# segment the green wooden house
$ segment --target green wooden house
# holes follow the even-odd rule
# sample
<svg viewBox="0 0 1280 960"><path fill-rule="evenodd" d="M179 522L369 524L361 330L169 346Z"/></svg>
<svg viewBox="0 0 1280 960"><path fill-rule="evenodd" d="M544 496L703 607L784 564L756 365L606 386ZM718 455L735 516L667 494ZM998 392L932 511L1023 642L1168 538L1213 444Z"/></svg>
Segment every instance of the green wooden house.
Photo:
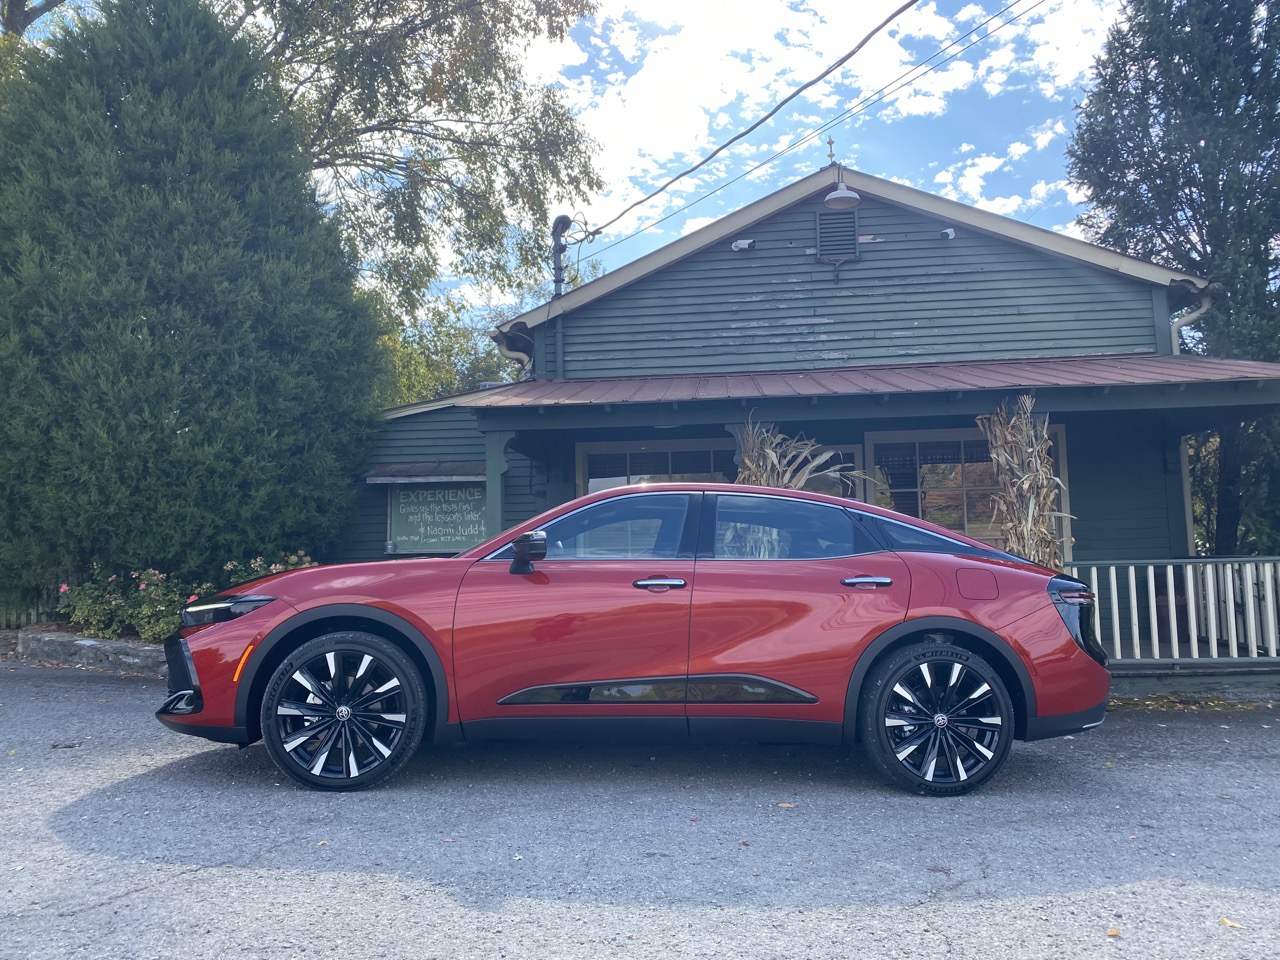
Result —
<svg viewBox="0 0 1280 960"><path fill-rule="evenodd" d="M1056 467L1065 489L1062 537L1070 566L1112 592L1102 631L1124 653L1136 639L1149 646L1140 656L1191 656L1209 616L1206 608L1194 630L1188 621L1212 577L1219 577L1215 604L1244 580L1194 561L1185 437L1220 423L1280 409L1280 366L1180 355L1174 317L1205 304L1205 280L867 175L830 166L582 287L511 320L493 335L504 352L525 362L526 380L391 411L362 491L359 521L345 550L348 559L456 552L505 527L590 490L648 479L734 479L735 431L749 419L835 447L845 462L877 480L851 492L999 544L992 514L993 469L974 418L1028 392L1051 423ZM1257 568L1257 648L1275 654L1274 608L1264 608L1278 570ZM860 198L852 210L827 206L838 178Z"/></svg>

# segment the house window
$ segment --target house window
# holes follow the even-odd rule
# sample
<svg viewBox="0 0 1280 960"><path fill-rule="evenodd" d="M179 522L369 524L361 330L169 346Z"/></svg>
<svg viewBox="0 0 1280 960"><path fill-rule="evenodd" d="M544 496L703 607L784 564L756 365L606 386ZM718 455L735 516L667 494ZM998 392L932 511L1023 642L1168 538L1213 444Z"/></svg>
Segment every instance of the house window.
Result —
<svg viewBox="0 0 1280 960"><path fill-rule="evenodd" d="M819 466L817 475L811 477L802 485L805 490L866 501L867 485L863 477L862 445L851 445L829 446L825 445L818 450L818 456L828 452L832 455ZM836 467L840 472L835 474L826 472Z"/></svg>
<svg viewBox="0 0 1280 960"><path fill-rule="evenodd" d="M866 443L870 472L877 482L872 493L877 504L963 533L1003 550L1006 542L995 516L994 495L999 488L986 441L976 429L894 434L867 434ZM1061 426L1050 426L1056 475L1065 480L1061 455L1064 448ZM1065 518L1060 518L1059 531L1066 557L1070 540ZM1065 488L1060 509L1068 514Z"/></svg>
<svg viewBox="0 0 1280 960"><path fill-rule="evenodd" d="M738 473L734 460L736 449L732 438L724 441L698 440L686 441L578 444L578 494L594 492L634 484L684 481L693 482L732 482Z"/></svg>

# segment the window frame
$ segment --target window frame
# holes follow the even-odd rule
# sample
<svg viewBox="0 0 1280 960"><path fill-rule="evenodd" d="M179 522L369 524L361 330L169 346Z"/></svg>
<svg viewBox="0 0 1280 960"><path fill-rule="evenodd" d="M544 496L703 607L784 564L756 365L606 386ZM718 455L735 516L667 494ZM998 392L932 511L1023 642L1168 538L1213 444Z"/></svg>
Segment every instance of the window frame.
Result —
<svg viewBox="0 0 1280 960"><path fill-rule="evenodd" d="M577 497L590 493L587 472L588 456L597 454L668 453L694 451L705 451L712 455L718 451L731 451L736 456L739 448L734 438L726 435L725 439L676 439L668 440L658 439L639 441L597 441L576 443L575 452L575 489Z"/></svg>
<svg viewBox="0 0 1280 960"><path fill-rule="evenodd" d="M951 428L924 430L910 430L867 432L864 436L864 471L874 476L875 464L875 449L878 444L913 442L918 443L941 441L986 440L980 429L975 428ZM1060 530L1064 564L1071 562L1073 540L1071 527L1070 486L1068 475L1068 459L1066 429L1064 424L1050 422L1049 432L1055 453L1056 475L1062 484L1060 508L1063 515L1060 519ZM874 503L874 489L868 489L868 502ZM972 536L966 529L954 532ZM992 546L993 550L1001 551L1005 548Z"/></svg>

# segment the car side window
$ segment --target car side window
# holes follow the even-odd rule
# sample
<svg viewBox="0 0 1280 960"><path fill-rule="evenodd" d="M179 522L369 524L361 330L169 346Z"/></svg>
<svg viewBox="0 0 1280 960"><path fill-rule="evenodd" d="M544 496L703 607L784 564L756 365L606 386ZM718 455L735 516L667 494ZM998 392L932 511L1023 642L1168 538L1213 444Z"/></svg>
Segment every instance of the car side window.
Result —
<svg viewBox="0 0 1280 960"><path fill-rule="evenodd" d="M817 559L848 556L880 549L860 528L855 532L855 524L850 515L838 507L806 501L748 495L721 495L717 496L712 555L715 559Z"/></svg>
<svg viewBox="0 0 1280 960"><path fill-rule="evenodd" d="M688 494L656 494L625 497L585 508L546 526L548 548L547 559L676 559L690 501Z"/></svg>
<svg viewBox="0 0 1280 960"><path fill-rule="evenodd" d="M876 518L878 528L893 550L912 552L929 552L952 553L965 548L957 542L907 524Z"/></svg>

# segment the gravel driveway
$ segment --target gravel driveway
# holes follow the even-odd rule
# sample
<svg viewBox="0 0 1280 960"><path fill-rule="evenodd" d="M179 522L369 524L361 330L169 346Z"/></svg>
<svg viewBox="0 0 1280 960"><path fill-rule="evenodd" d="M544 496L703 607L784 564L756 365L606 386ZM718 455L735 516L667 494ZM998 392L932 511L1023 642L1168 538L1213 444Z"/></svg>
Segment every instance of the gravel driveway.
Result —
<svg viewBox="0 0 1280 960"><path fill-rule="evenodd" d="M391 785L359 795L318 795L281 781L260 745L242 751L168 733L150 715L163 696L162 682L0 662L0 779L4 800L0 956L18 958L539 958L975 958L1280 958L1280 718L1274 705L1236 711L1114 711L1101 729L1069 739L1015 745L1009 765L988 787L968 797L938 801L910 796L885 786L844 752L819 748L475 744L422 753Z"/></svg>

